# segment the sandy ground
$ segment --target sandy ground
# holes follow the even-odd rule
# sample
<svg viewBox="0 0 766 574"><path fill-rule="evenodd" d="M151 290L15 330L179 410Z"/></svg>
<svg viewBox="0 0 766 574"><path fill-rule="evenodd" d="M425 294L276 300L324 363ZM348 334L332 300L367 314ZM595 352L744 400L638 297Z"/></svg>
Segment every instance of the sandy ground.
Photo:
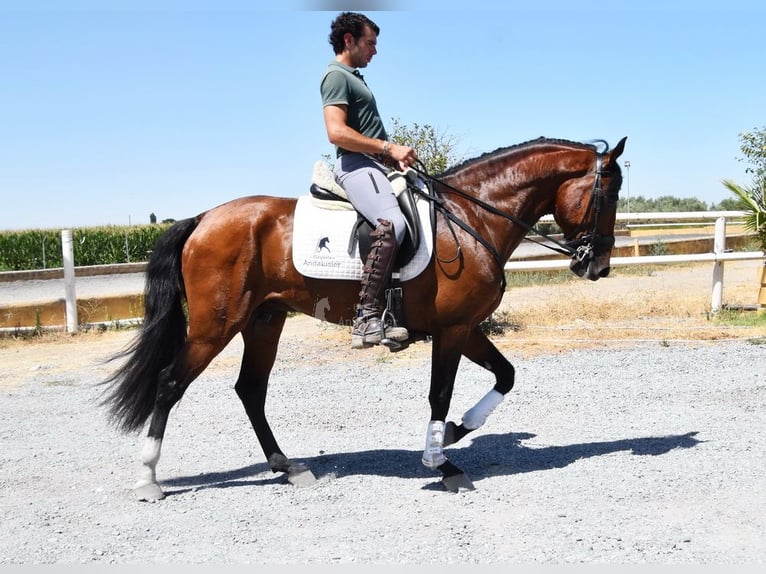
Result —
<svg viewBox="0 0 766 574"><path fill-rule="evenodd" d="M523 326L493 338L517 367L517 385L484 426L447 450L447 456L469 474L477 490L446 494L435 473L420 465L426 423L430 343L417 343L400 354L381 349L351 352L348 330L304 317L289 318L269 387L269 420L286 454L308 464L318 479L312 487L295 488L269 470L233 388L241 355L240 340L233 341L191 387L171 415L157 476L168 497L155 505L136 502L130 490L138 475L142 435L124 435L108 425L96 386L113 368L102 361L131 341L135 330L48 336L31 340L0 340L0 470L0 564L539 564L762 564L766 559L766 533L763 462L766 392L761 371L766 345L752 343L765 329L733 326L708 317L711 271L709 267L659 270L644 276L620 275L600 281L512 290L500 309ZM464 360L459 371L450 418L456 420L492 386L492 375ZM758 292L754 265L727 266L725 302L752 305Z"/></svg>

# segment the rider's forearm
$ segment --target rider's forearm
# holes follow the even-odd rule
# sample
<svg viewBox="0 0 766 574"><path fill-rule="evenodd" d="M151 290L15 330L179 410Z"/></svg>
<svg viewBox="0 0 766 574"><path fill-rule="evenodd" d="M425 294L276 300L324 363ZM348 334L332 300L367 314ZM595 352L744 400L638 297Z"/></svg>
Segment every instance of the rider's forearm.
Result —
<svg viewBox="0 0 766 574"><path fill-rule="evenodd" d="M387 150L388 144L385 140L368 137L347 126L341 126L328 131L328 138L331 143L343 149L351 152L375 154L380 154Z"/></svg>

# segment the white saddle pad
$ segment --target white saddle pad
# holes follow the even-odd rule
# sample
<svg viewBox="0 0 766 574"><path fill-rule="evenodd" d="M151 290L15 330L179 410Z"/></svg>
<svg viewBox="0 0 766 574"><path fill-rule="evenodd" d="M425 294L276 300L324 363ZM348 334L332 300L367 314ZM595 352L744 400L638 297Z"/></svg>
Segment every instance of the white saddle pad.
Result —
<svg viewBox="0 0 766 574"><path fill-rule="evenodd" d="M293 243L292 252L294 265L301 274L308 277L323 279L342 279L360 281L362 274L363 266L357 245L350 256L348 250L351 233L357 219L357 213L353 210L334 210L317 207L309 195L298 197L294 218ZM417 252L409 263L393 274L402 282L414 278L423 271L431 259L433 247L433 236L428 202L422 200L417 202L422 228L421 241Z"/></svg>

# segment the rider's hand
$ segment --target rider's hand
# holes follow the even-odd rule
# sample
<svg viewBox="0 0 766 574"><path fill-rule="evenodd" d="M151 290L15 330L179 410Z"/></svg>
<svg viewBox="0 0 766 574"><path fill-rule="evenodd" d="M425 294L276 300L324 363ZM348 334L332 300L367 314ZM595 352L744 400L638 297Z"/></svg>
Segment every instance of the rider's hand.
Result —
<svg viewBox="0 0 766 574"><path fill-rule="evenodd" d="M401 171L405 171L416 163L417 159L417 154L415 150L409 146L399 145L392 142L389 145L387 150L388 154L398 165Z"/></svg>

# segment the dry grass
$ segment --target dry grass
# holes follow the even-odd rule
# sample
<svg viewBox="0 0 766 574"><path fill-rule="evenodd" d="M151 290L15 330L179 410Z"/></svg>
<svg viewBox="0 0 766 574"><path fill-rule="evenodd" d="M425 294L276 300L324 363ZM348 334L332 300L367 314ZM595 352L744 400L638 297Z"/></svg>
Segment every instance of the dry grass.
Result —
<svg viewBox="0 0 766 574"><path fill-rule="evenodd" d="M612 276L597 282L577 281L562 284L522 287L509 290L493 320L511 326L512 331L493 338L503 350L531 353L651 341L665 345L682 341L718 341L726 339L759 339L766 336L766 317L756 315L755 311L726 312L711 316L712 264L701 264L670 268L664 267L639 275L614 270ZM737 308L754 306L758 297L759 286L758 275L759 262L729 262L725 269L723 305Z"/></svg>
<svg viewBox="0 0 766 574"><path fill-rule="evenodd" d="M594 282L576 278L563 280L559 277L543 284L509 288L498 310L485 325L497 346L509 356L527 356L545 353L649 342L666 345L682 342L706 342L740 339L766 342L766 315L757 315L754 311L710 313L712 284L712 263L637 270L615 269L610 277ZM724 305L733 307L754 306L758 299L760 261L727 262L724 277ZM339 360L359 358L361 353L348 350L349 329L316 322L321 337L334 351L328 355L325 347L323 356ZM395 360L385 348L365 351L364 356L378 361ZM396 358L430 353L430 345L416 344ZM312 319L293 318L303 334Z"/></svg>

